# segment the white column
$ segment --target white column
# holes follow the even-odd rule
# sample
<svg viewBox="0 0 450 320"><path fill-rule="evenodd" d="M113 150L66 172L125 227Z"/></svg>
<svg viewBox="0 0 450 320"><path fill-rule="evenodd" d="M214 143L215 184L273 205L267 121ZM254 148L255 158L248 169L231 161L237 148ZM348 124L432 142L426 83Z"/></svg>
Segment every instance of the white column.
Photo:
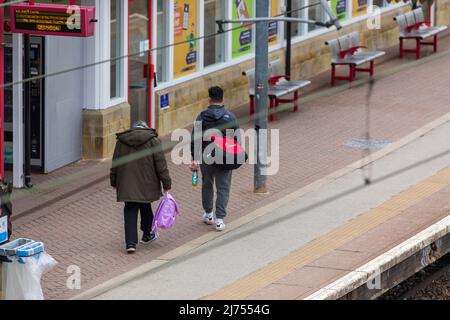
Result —
<svg viewBox="0 0 450 320"><path fill-rule="evenodd" d="M18 84L13 87L13 183L14 187L19 188L24 187L23 175L24 155L24 137L23 114L23 84ZM21 34L13 34L13 82L21 81L23 78L23 65L22 61L23 57L23 38Z"/></svg>
<svg viewBox="0 0 450 320"><path fill-rule="evenodd" d="M167 29L168 35L167 33L168 44L173 44L174 42L174 9L175 3L174 5L174 0L168 0L169 8L169 18L167 22ZM167 67L166 69L168 73L167 75L166 73L166 80L169 82L173 80L174 78L174 47L170 46L168 50L165 52L168 52L168 60L166 63Z"/></svg>
<svg viewBox="0 0 450 320"><path fill-rule="evenodd" d="M197 36L202 38L199 41L197 49L197 72L201 72L204 68L204 40L203 38L205 33L204 32L204 1L197 1L197 9L198 11L196 16L198 20L196 21L197 31Z"/></svg>
<svg viewBox="0 0 450 320"><path fill-rule="evenodd" d="M232 59L232 32L226 32L225 35L226 39L225 42L225 62L231 61ZM229 1L228 0L225 9L226 14L224 18L225 19L232 19L232 15L233 5L234 4ZM229 30L226 28L232 28L235 26L232 24L225 24L223 25L225 30Z"/></svg>
<svg viewBox="0 0 450 320"><path fill-rule="evenodd" d="M94 36L86 39L84 60L84 64L90 64L108 60L110 55L110 37L110 0L95 0L96 12L96 19L97 19ZM84 108L98 110L108 108L110 100L110 62L104 62L88 68L84 68L84 98L85 96Z"/></svg>
<svg viewBox="0 0 450 320"><path fill-rule="evenodd" d="M128 64L129 60L128 56L129 52L129 40L128 35L129 37L128 9L129 9L128 5L128 1L124 1L121 7L121 28L122 32L121 37L122 35L121 46L121 55L125 57L121 61L121 77L122 75L121 84L121 97L123 97L124 101L129 101L128 92Z"/></svg>

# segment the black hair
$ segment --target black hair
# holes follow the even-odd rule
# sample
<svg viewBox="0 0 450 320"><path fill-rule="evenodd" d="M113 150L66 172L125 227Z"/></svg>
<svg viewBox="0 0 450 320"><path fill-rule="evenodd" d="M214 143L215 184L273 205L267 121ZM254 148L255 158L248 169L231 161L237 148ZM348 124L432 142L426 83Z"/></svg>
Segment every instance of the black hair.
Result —
<svg viewBox="0 0 450 320"><path fill-rule="evenodd" d="M223 99L224 93L223 89L217 86L213 86L215 87L210 87L208 91L209 92L209 96L212 100L217 101L222 101Z"/></svg>

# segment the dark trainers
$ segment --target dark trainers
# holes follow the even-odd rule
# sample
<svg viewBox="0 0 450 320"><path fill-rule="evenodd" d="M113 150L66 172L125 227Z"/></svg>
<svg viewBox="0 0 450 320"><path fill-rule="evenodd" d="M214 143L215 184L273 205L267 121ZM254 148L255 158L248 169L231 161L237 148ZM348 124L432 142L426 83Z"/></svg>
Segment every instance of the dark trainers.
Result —
<svg viewBox="0 0 450 320"><path fill-rule="evenodd" d="M128 254L131 254L135 252L136 250L136 245L134 244L128 244L126 248Z"/></svg>
<svg viewBox="0 0 450 320"><path fill-rule="evenodd" d="M154 240L156 239L156 237L154 233L149 233L151 234L147 235L144 234L141 240L141 243L144 244L148 244Z"/></svg>

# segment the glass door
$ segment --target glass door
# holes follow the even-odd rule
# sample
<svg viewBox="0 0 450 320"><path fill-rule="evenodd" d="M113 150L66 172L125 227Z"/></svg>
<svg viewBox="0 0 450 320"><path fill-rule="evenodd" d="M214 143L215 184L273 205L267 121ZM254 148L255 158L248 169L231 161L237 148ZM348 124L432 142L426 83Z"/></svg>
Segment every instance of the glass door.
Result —
<svg viewBox="0 0 450 320"><path fill-rule="evenodd" d="M139 120L148 121L149 91L148 93L149 69L149 55L148 51L149 47L149 19L148 15L149 11L149 0L130 0L129 3L129 102L131 106L131 122L133 123Z"/></svg>

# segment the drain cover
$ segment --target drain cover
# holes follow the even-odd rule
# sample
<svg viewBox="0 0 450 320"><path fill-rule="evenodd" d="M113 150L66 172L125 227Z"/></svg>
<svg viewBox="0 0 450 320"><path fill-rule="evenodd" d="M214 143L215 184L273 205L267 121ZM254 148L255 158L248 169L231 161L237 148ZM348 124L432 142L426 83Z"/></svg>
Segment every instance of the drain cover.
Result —
<svg viewBox="0 0 450 320"><path fill-rule="evenodd" d="M354 139L344 144L346 146L351 148L364 149L372 149L370 150L377 149L381 149L391 143L390 141L384 140L379 141L373 140L358 140Z"/></svg>

